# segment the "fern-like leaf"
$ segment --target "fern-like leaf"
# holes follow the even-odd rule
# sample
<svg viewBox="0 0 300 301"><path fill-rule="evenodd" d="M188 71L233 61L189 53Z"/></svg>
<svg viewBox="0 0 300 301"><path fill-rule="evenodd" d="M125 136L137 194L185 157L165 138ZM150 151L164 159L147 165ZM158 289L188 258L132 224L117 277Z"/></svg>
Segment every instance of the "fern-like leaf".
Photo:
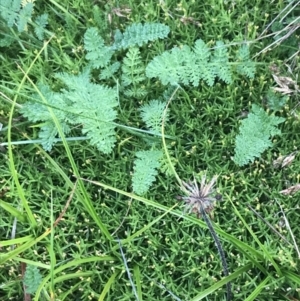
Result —
<svg viewBox="0 0 300 301"><path fill-rule="evenodd" d="M41 140L41 144L44 150L49 151L51 151L53 147L56 142L58 131L54 122L55 121L47 121L42 127L39 133L39 137ZM64 122L60 122L60 125L64 134L68 134L71 130L68 124Z"/></svg>
<svg viewBox="0 0 300 301"><path fill-rule="evenodd" d="M27 26L27 22L30 21L33 12L33 8L34 6L32 2L28 2L23 5L21 0L1 0L0 9L0 17L2 17L6 22L8 27L13 27L15 24L17 27L19 32L21 32L25 30Z"/></svg>
<svg viewBox="0 0 300 301"><path fill-rule="evenodd" d="M139 110L141 111L141 117L144 122L149 130L153 131L153 133L160 133L162 124L164 110L165 110L166 103L159 100L151 100L148 104L144 104Z"/></svg>
<svg viewBox="0 0 300 301"><path fill-rule="evenodd" d="M191 76L193 83L194 86L198 86L199 82L201 78L210 86L214 85L215 75L214 70L209 63L209 62L211 55L210 50L204 42L203 40L199 39L195 42L194 51L195 55L197 59L197 63L195 65L195 69L193 69L194 76L193 73Z"/></svg>
<svg viewBox="0 0 300 301"><path fill-rule="evenodd" d="M136 46L136 45L141 46L145 43L159 39L162 39L168 36L170 30L168 26L158 23L147 23L143 24L139 23L134 23L126 28L123 34L117 29L114 39L113 49L119 49L123 48L124 49Z"/></svg>
<svg viewBox="0 0 300 301"><path fill-rule="evenodd" d="M132 182L133 192L139 195L143 195L147 192L154 181L158 173L158 169L160 168L160 160L163 154L160 150L150 150L148 151L140 151L136 153L136 159L134 163L134 170L132 178Z"/></svg>
<svg viewBox="0 0 300 301"><path fill-rule="evenodd" d="M0 6L1 7L0 12L0 16L6 21L8 26L11 27L14 25L18 17L19 12L21 9L21 0L2 0Z"/></svg>
<svg viewBox="0 0 300 301"><path fill-rule="evenodd" d="M42 93L48 101L48 106L51 106L53 113L59 121L64 133L70 132L69 124L82 125L82 132L90 139L90 143L95 146L102 152L107 154L111 151L116 141L115 132L116 125L114 122L117 114L114 108L118 105L116 90L104 86L91 83L89 77L88 68L85 72L76 76L63 73L57 74L56 77L60 79L68 86L59 93L52 92L48 87L40 87ZM50 150L53 145L58 132L52 119L52 116L43 102L39 101L26 103L21 110L24 116L28 118L32 121L46 121L41 130L39 135L43 142L42 143L46 150Z"/></svg>
<svg viewBox="0 0 300 301"><path fill-rule="evenodd" d="M43 14L39 16L35 19L35 26L34 30L36 35L39 40L43 40L44 38L45 28L48 23L48 14Z"/></svg>
<svg viewBox="0 0 300 301"><path fill-rule="evenodd" d="M194 50L197 52L192 51L191 48L185 45L181 48L176 47L169 51L167 51L156 57L149 63L146 69L146 76L150 78L157 77L161 80L162 84L167 85L167 84L176 85L182 83L187 85L191 82L195 86L199 86L199 79L204 79L209 85L213 85L215 76L214 71L214 67L208 62L209 55L207 51L207 48L201 40L197 40Z"/></svg>
<svg viewBox="0 0 300 301"><path fill-rule="evenodd" d="M46 105L43 101L38 94L35 94L31 97L37 100L33 101L29 101L24 104L20 110L23 116L34 122L41 121L51 121L52 117L47 107L48 106L52 108L54 114L55 114L59 121L62 121L66 119L66 110L69 108L63 99L61 94L55 93L46 85L39 84L38 87L41 93L48 102Z"/></svg>
<svg viewBox="0 0 300 301"><path fill-rule="evenodd" d="M134 47L129 49L127 53L125 58L123 59L122 70L122 82L123 86L134 85L145 80L144 72L145 68L143 65L140 55L140 52L138 48Z"/></svg>
<svg viewBox="0 0 300 301"><path fill-rule="evenodd" d="M261 108L256 105L252 105L252 109L247 118L242 121L240 128L239 133L236 138L235 145L235 154L233 158L234 162L240 166L246 165L250 162L253 162L256 157L260 157L263 152L268 148L272 146L272 141L271 143L270 136L278 135L282 132L276 126L281 123L286 119L270 115L270 116Z"/></svg>
<svg viewBox="0 0 300 301"><path fill-rule="evenodd" d="M116 62L110 65L105 66L103 70L102 68L99 78L102 80L104 79L108 79L112 77L119 69L121 65L119 62Z"/></svg>
<svg viewBox="0 0 300 301"><path fill-rule="evenodd" d="M31 265L27 265L26 268L24 276L23 282L26 288L26 293L29 294L34 294L42 281L42 277L40 272L38 268L35 266Z"/></svg>
<svg viewBox="0 0 300 301"><path fill-rule="evenodd" d="M127 96L131 98L133 97L137 98L141 98L147 95L147 92L144 87L139 87L135 88L130 88L125 90L124 93Z"/></svg>
<svg viewBox="0 0 300 301"><path fill-rule="evenodd" d="M17 27L19 32L21 32L25 30L27 26L27 23L31 18L33 11L33 7L34 7L33 3L29 2L31 3L26 3L26 4L20 11L18 15L17 22Z"/></svg>
<svg viewBox="0 0 300 301"><path fill-rule="evenodd" d="M63 90L64 99L68 101L68 108L71 118L67 118L69 123L78 124L82 124L82 132L90 139L90 143L98 148L102 152L106 154L111 152L116 141L115 130L116 125L113 121L116 119L117 113L114 108L118 105L117 98L117 93L115 89L109 88L102 85L94 84L89 81L88 74L87 72L77 76L64 74L65 73L56 75L68 85L68 89Z"/></svg>
<svg viewBox="0 0 300 301"><path fill-rule="evenodd" d="M237 53L237 64L238 62L237 68L237 72L242 75L244 75L251 79L255 78L254 77L255 71L255 63L250 59L250 55L249 46L245 45L242 45L239 49Z"/></svg>
<svg viewBox="0 0 300 301"><path fill-rule="evenodd" d="M109 62L114 52L109 46L105 46L103 38L99 35L97 28L92 27L92 28L87 29L84 36L84 47L87 52L86 57L87 60L91 61L92 64L94 68L96 68L105 67Z"/></svg>
<svg viewBox="0 0 300 301"><path fill-rule="evenodd" d="M228 84L232 83L232 79L231 74L232 73L228 58L228 53L227 49L222 41L217 41L216 45L211 62L213 64L214 68L214 72L216 76L217 76L224 81L224 82Z"/></svg>
<svg viewBox="0 0 300 301"><path fill-rule="evenodd" d="M147 65L146 70L146 77L151 78L158 77L164 86L169 84L173 85L177 85L180 81L180 74L181 68L183 72L181 56L181 52L179 48L174 48L170 51L164 51L161 55L154 57L152 61Z"/></svg>
<svg viewBox="0 0 300 301"><path fill-rule="evenodd" d="M164 86L168 84L174 85L183 84L187 85L191 82L195 87L199 85L199 81L202 79L210 86L214 85L215 77L217 76L228 84L232 82L232 69L228 57L227 49L222 41L218 41L212 56L209 49L202 40L197 40L193 49L192 50L186 45L180 48L176 47L169 51L165 51L160 55L153 58L146 68L146 76L150 78L158 77ZM243 66L243 71L246 76L251 77L253 69L251 69L254 64L250 61L240 63L240 66Z"/></svg>

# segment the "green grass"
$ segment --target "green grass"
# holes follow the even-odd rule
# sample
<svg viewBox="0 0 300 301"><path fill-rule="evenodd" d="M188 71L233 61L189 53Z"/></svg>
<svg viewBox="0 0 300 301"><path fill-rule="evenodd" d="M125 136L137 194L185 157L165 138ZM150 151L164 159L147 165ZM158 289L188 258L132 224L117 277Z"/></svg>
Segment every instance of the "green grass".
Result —
<svg viewBox="0 0 300 301"><path fill-rule="evenodd" d="M280 127L282 134L274 139L274 147L263 154L262 158L242 168L235 165L231 158L234 153L234 143L243 113L249 111L253 103L266 107L265 96L270 88L275 85L269 66L274 61L280 69L280 75L294 78L299 71L299 55L289 60L291 52L298 50L284 42L255 58L258 66L254 81L237 76L231 86L218 81L212 88L202 83L198 88L188 87L178 90L169 105L169 120L165 123L164 134L176 138L166 145L179 179L187 181L206 172L208 177L218 174L217 189L223 196L223 201L218 203L214 212L214 228L226 253L230 276L224 278L221 262L213 240L204 221L192 215L183 214L183 205L175 198L182 193L175 177L161 172L148 193L143 198L132 194L131 175L135 151L143 149L144 140L118 128L116 148L112 154L106 155L100 153L85 141L68 142L65 138L48 153L36 144L12 145L1 149L0 156L0 287L3 300L24 300L24 293L22 269L28 264L38 266L43 280L32 300L226 300L226 282L231 281L235 300L300 300L299 258L292 237L299 243L299 219L298 193L285 196L280 191L298 183L300 171L299 154L288 167L276 169L272 163L280 154L287 155L299 148L299 124L298 93L291 94L285 107L276 114L287 119ZM38 139L38 129L21 117L17 108L35 92L34 84L39 80L44 81L56 92L62 87L52 74L56 72L79 73L86 64L83 51L83 35L88 27L97 26L107 42L111 43L113 30L122 29L133 22L160 22L169 26L171 31L167 39L149 44L140 48L142 60L147 63L156 55L175 46L191 45L199 38L211 43L219 39L229 43L240 43L245 40L253 41L250 49L253 56L273 42L271 37L254 41L267 26L284 8L289 2L243 1L149 1L143 4L138 1L95 1L98 11L90 2L81 0L56 2L52 0L46 5L41 1L36 1L36 14L49 13L47 45L36 39L30 27L22 34L8 30L0 19L0 28L17 39L10 47L0 49L0 121L5 129L1 133L1 142ZM149 99L123 99L119 100L122 111L117 123L138 128L142 127L137 107ZM153 92L150 98L157 98L164 89L159 82L149 81L148 87ZM288 243L275 234L270 227L253 212L249 206L259 213L263 218L285 237ZM292 230L292 235L285 225L280 203ZM68 202L66 212L54 228L53 223L64 210ZM135 296L128 274L129 270L136 290ZM12 236L15 218L17 218L16 233ZM288 63L292 71L291 75L283 63ZM299 31L292 36L299 41ZM125 52L117 58L122 62ZM297 7L291 14L298 15ZM25 71L26 77L17 64Z"/></svg>

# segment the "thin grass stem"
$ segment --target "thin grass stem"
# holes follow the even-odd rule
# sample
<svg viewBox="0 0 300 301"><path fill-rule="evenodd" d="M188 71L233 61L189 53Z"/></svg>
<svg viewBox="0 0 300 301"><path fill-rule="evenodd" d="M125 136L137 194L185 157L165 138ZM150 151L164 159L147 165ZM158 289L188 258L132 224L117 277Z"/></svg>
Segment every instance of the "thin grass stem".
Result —
<svg viewBox="0 0 300 301"><path fill-rule="evenodd" d="M201 203L200 204L200 208L201 214L208 227L210 233L214 240L219 254L221 259L223 270L224 276L228 276L229 274L228 265L227 265L225 253L220 242L219 238L216 233L209 218L208 217ZM227 301L228 301L232 300L231 285L230 281L229 283L228 281L226 285L227 293Z"/></svg>

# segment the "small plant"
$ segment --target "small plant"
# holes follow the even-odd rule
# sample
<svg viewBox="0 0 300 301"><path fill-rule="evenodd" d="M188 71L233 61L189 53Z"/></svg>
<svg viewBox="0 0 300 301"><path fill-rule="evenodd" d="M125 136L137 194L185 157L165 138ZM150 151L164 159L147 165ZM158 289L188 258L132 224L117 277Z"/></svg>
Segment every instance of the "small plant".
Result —
<svg viewBox="0 0 300 301"><path fill-rule="evenodd" d="M234 161L237 165L242 166L254 161L255 158L259 158L264 151L268 148L272 146L270 138L276 135L280 135L280 131L276 126L281 123L286 119L272 115L268 115L263 109L256 105L252 105L252 109L247 118L243 120L238 134L235 141L235 154L233 158Z"/></svg>
<svg viewBox="0 0 300 301"><path fill-rule="evenodd" d="M155 57L148 65L146 69L146 75L150 78L158 77L163 85L171 84L172 85L182 84L187 85L191 84L195 87L199 86L199 80L204 80L209 86L213 86L216 76L228 84L232 83L232 77L233 67L235 66L237 72L250 78L254 78L255 68L255 63L249 59L249 48L245 45L240 48L237 54L236 60L233 64L229 62L229 56L227 48L221 40L217 42L214 51L210 50L203 40L199 39L195 43L194 47L192 49L185 44L182 48L176 47L169 51L165 51L160 55Z"/></svg>
<svg viewBox="0 0 300 301"><path fill-rule="evenodd" d="M36 291L42 280L42 277L39 270L36 266L31 265L27 265L26 270L24 276L23 282L25 287L26 287L26 293L30 294L34 294Z"/></svg>
<svg viewBox="0 0 300 301"><path fill-rule="evenodd" d="M220 256L223 268L224 275L227 276L229 275L225 254L219 239L207 214L211 215L210 214L214 208L215 203L219 196L215 194L213 188L217 178L215 175L210 182L206 184L206 176L204 175L201 180L200 188L195 180L189 183L182 182L183 186L186 196L182 197L178 197L185 202L188 210L196 214L198 218L203 217L214 240ZM227 284L227 301L232 300L231 291L231 285L229 281Z"/></svg>
<svg viewBox="0 0 300 301"><path fill-rule="evenodd" d="M132 179L132 183L133 191L139 195L145 194L149 189L154 181L158 173L158 169L160 166L160 161L163 155L162 151L158 150L151 150L147 151L140 151L136 153L136 158L134 167L134 171Z"/></svg>
<svg viewBox="0 0 300 301"><path fill-rule="evenodd" d="M249 48L244 45L238 50L235 64L229 63L229 53L223 42L219 41L213 51L201 40L197 40L193 49L185 45L181 48L175 48L170 51L166 51L156 57L146 66L137 47L149 41L165 38L169 32L168 26L157 23L141 23L129 25L122 34L118 29L115 34L115 39L113 45L107 45L95 27L87 29L84 35L84 47L87 52L86 57L89 63L83 72L77 75L70 75L66 73L59 73L54 75L64 83L65 87L58 92L51 91L47 85L39 85L43 98L38 95L32 95L35 100L26 102L21 110L25 117L34 122L39 121L44 122L39 133L39 137L45 150L50 151L57 140L58 131L52 115L55 115L64 133L69 134L73 125L81 125L82 131L91 144L96 146L98 150L105 154L112 153L116 140L116 132L118 113L117 107L123 97L146 98L149 92L149 86L147 78L158 77L163 84L192 84L197 87L202 78L209 86L213 85L217 76L228 84L232 82L232 74L234 65L237 72L250 78L254 76L255 66L249 57ZM162 162L161 145L156 143L151 146L151 150L138 151L136 158L132 180L133 191L139 194L145 193L153 182ZM159 136L166 102L158 100L150 100L140 107L141 115L149 134ZM116 52L128 48L127 52L121 63L113 60L116 56ZM100 83L93 83L91 79L94 70L99 73ZM113 83L118 85L112 87L106 86ZM164 95L162 99L167 100ZM46 105L50 109L45 109ZM121 127L126 129L126 125Z"/></svg>
<svg viewBox="0 0 300 301"><path fill-rule="evenodd" d="M19 33L23 32L27 30L28 23L33 24L35 34L39 40L43 40L45 31L45 28L48 23L48 14L43 14L35 18L33 22L31 21L34 10L34 1L8 0L3 0L0 4L0 20L3 19L7 26L10 28L16 27ZM3 35L0 40L0 47L8 46L14 41L7 32L2 31Z"/></svg>
<svg viewBox="0 0 300 301"><path fill-rule="evenodd" d="M32 15L34 6L33 1L27 1L23 4L21 0L3 0L0 5L1 7L1 17L6 21L7 25L7 26L12 27L15 25L17 26L19 32L21 32L25 30L27 25L27 23L30 19Z"/></svg>

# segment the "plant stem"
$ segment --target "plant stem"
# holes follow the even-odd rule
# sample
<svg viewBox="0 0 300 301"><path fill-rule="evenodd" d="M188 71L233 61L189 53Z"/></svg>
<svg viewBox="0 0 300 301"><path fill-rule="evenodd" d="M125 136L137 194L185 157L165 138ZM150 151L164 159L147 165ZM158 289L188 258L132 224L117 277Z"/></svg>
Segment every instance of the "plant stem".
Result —
<svg viewBox="0 0 300 301"><path fill-rule="evenodd" d="M228 268L226 260L225 253L222 247L219 239L215 231L209 218L208 218L206 213L201 203L200 202L201 214L202 216L207 225L211 235L213 238L215 242L219 254L221 258L221 262L222 262L224 276L228 276L229 274ZM232 298L231 287L231 283L229 282L228 281L226 285L227 293L227 301L230 301Z"/></svg>

